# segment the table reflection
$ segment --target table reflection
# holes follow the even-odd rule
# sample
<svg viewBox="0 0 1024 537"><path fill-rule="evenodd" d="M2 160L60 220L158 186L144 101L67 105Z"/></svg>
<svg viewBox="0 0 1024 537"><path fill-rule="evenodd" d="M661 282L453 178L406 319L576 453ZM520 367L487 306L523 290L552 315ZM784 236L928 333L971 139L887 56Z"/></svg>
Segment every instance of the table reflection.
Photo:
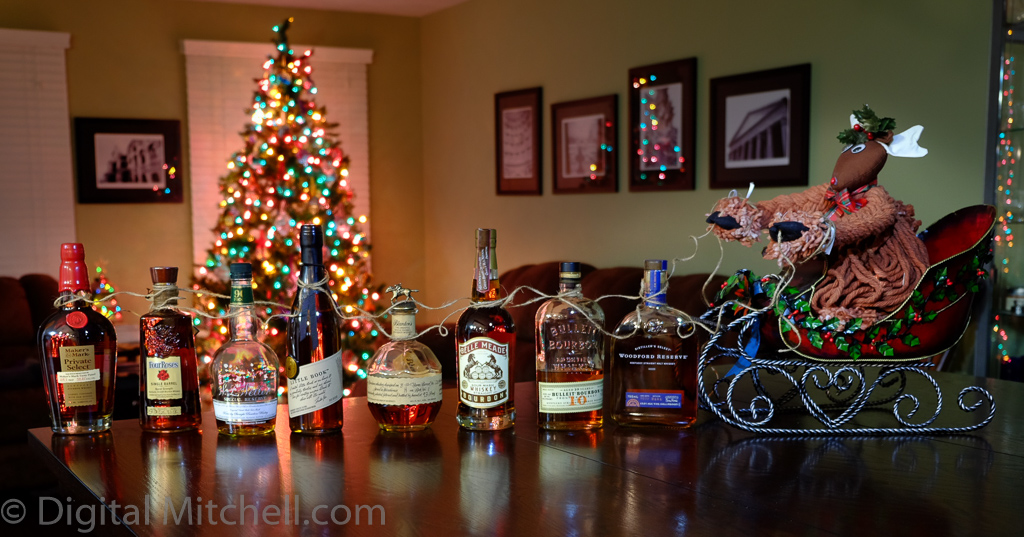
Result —
<svg viewBox="0 0 1024 537"><path fill-rule="evenodd" d="M123 494L123 488L115 468L117 460L113 434L109 431L84 435L67 435L53 434L51 441L52 453L73 472L96 496L106 498L120 498Z"/></svg>
<svg viewBox="0 0 1024 537"><path fill-rule="evenodd" d="M509 511L513 454L515 444L514 429L498 431L470 431L460 428L457 435L460 456L459 467L459 512L462 517L463 527L472 534L508 535L510 528Z"/></svg>

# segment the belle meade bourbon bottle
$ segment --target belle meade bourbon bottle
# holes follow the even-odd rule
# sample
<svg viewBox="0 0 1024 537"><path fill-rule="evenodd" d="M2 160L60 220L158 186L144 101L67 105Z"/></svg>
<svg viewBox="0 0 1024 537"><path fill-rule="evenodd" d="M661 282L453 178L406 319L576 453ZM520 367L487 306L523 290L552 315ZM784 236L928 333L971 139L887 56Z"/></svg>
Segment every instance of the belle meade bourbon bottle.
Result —
<svg viewBox="0 0 1024 537"><path fill-rule="evenodd" d="M601 427L603 423L602 415L605 350L605 337L599 328L604 322L604 311L592 300L582 297L580 263L560 263L559 280L559 298L551 298L538 309L535 320L537 393L538 397L538 425L544 429L555 430L592 429Z"/></svg>
<svg viewBox="0 0 1024 537"><path fill-rule="evenodd" d="M456 327L457 363L456 377L459 389L458 421L462 427L473 430L496 430L511 427L515 419L513 378L515 343L515 326L508 311L498 306L469 307L461 316ZM503 296L500 286L495 254L496 242L496 229L477 229L476 234L477 255L472 299L475 303L500 300Z"/></svg>
<svg viewBox="0 0 1024 537"><path fill-rule="evenodd" d="M301 257L298 278L300 285L296 293L288 326L288 354L285 368L288 379L289 425L292 433L318 435L339 433L343 425L343 381L339 324L334 301L329 293L314 286L327 278L323 261L324 230L318 225L303 224L300 228Z"/></svg>
<svg viewBox="0 0 1024 537"><path fill-rule="evenodd" d="M91 308L90 302L80 300L72 302L66 302L41 323L38 340L42 356L41 364L45 389L49 401L53 432L65 434L84 434L105 431L110 428L113 414L116 361L116 338L114 328L108 319ZM61 261L59 288L61 298L67 300L77 296L88 297L92 293L87 269L84 262L84 246L77 243L66 243L61 245Z"/></svg>
<svg viewBox="0 0 1024 537"><path fill-rule="evenodd" d="M140 424L143 430L155 432L170 432L192 430L200 427L202 419L193 325L191 317L177 309L178 289L176 285L178 267L152 267L150 271L153 284L154 299L151 311L140 318L141 363L140 372Z"/></svg>

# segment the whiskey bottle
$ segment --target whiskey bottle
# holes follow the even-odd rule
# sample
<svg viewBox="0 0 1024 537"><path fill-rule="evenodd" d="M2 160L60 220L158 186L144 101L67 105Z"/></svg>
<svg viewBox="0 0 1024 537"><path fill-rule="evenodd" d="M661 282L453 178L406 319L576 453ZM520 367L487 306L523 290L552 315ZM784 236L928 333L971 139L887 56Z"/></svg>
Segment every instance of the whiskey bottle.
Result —
<svg viewBox="0 0 1024 537"><path fill-rule="evenodd" d="M641 304L621 321L614 331L616 338L613 342L610 369L612 380L610 403L613 418L619 425L634 426L688 427L695 422L697 415L696 367L701 344L700 334L681 312L666 305L666 276L667 262L663 260L646 260L645 265Z"/></svg>
<svg viewBox="0 0 1024 537"><path fill-rule="evenodd" d="M202 414L200 402L198 373L192 317L177 309L178 292L177 283L178 267L152 267L150 271L153 284L153 304L150 312L140 318L141 363L140 372L140 424L143 430L155 432L171 432L197 429L201 426Z"/></svg>
<svg viewBox="0 0 1024 537"><path fill-rule="evenodd" d="M278 358L272 349L257 339L258 323L253 306L252 268L249 263L232 263L230 267L231 299L229 310L230 339L218 349L210 366L213 403L218 430L221 434L231 436L256 436L272 434L275 428L277 412L278 371L279 365Z"/></svg>
<svg viewBox="0 0 1024 537"><path fill-rule="evenodd" d="M461 315L457 324L455 337L457 349L457 378L459 390L459 401L456 418L462 427L472 430L498 430L513 426L515 419L513 374L515 349L515 327L511 316L507 310L497 305L478 305L482 303L500 300L503 296L499 281L495 252L496 246L496 229L476 229L477 252L472 297L474 304Z"/></svg>
<svg viewBox="0 0 1024 537"><path fill-rule="evenodd" d="M62 244L59 289L62 305L41 323L38 336L44 385L50 407L52 431L63 434L85 434L109 430L112 421L116 367L116 335L112 325L108 319L91 308L91 303L84 299L91 296L91 287L87 268L84 262L84 246L77 243Z"/></svg>
<svg viewBox="0 0 1024 537"><path fill-rule="evenodd" d="M325 289L326 271L323 262L324 234L321 226L305 224L299 229L301 254L298 279L299 285L292 307L292 315L288 324L288 355L285 366L288 388L289 425L292 433L318 435L339 433L343 426L343 378L339 324L340 320L335 311L335 301Z"/></svg>
<svg viewBox="0 0 1024 537"><path fill-rule="evenodd" d="M600 329L604 321L604 314L600 306L582 296L580 263L560 263L559 280L559 297L548 300L537 310L535 328L538 410L538 425L547 430L593 429L601 427L603 422L603 396L605 349L605 339Z"/></svg>
<svg viewBox="0 0 1024 537"><path fill-rule="evenodd" d="M368 369L367 386L367 398L369 410L383 431L412 431L424 429L434 421L442 405L442 388L441 365L430 348L414 339L416 335L415 319L416 309L410 290L398 285L388 288L388 292L393 292L391 315L392 321L391 341L380 347L373 356Z"/></svg>

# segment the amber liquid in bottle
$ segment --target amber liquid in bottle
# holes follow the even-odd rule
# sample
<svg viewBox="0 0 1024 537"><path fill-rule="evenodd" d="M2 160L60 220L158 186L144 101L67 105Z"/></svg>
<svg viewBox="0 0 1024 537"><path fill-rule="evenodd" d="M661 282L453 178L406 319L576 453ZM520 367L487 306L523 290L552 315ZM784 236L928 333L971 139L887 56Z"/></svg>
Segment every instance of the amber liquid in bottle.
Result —
<svg viewBox="0 0 1024 537"><path fill-rule="evenodd" d="M197 429L201 426L202 414L200 402L198 372L192 318L176 309L178 294L176 284L178 267L154 267L150 269L154 287L153 310L141 317L140 324L141 357L140 372L140 424L142 429L153 432L173 432Z"/></svg>
<svg viewBox="0 0 1024 537"><path fill-rule="evenodd" d="M411 431L423 429L434 421L441 407L441 401L412 405L386 405L374 403L368 403L368 407L372 415L378 423L384 423L388 425L381 429L399 431L407 430Z"/></svg>
<svg viewBox="0 0 1024 537"><path fill-rule="evenodd" d="M515 325L508 311L499 306L469 307L459 318L455 335L457 350L457 377L459 392L457 419L462 427L473 430L498 430L513 426L515 421L514 386ZM477 229L477 259L472 298L475 303L503 299L499 281L495 253L496 229Z"/></svg>
<svg viewBox="0 0 1024 537"><path fill-rule="evenodd" d="M88 301L79 300L65 303L41 323L38 339L42 355L41 363L45 390L49 403L53 432L63 434L85 434L109 430L112 422L116 366L116 335L112 325L108 319L91 308ZM84 261L84 248L80 243L62 244L59 291L61 298L68 301L74 297L89 297L91 287Z"/></svg>
<svg viewBox="0 0 1024 537"><path fill-rule="evenodd" d="M288 320L288 355L286 362L289 396L289 425L292 433L318 435L339 433L343 426L343 385L339 319L335 312L333 299L326 291L299 286L293 304L292 313L298 315ZM301 262L299 270L299 281L305 286L312 286L325 279L326 270L323 264L323 232L321 226L305 224L300 229Z"/></svg>

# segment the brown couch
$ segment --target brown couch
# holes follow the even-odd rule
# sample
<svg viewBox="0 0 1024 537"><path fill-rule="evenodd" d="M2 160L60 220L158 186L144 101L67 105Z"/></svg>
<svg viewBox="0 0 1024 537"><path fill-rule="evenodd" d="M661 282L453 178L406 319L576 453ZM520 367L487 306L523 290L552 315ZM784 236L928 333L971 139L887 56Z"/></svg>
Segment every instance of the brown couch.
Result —
<svg viewBox="0 0 1024 537"><path fill-rule="evenodd" d="M639 296L643 270L641 266L598 269L585 263L582 267L582 288L584 296L591 298L610 295ZM514 372L515 382L535 380L535 316L543 300L528 305L509 308L516 327L516 342ZM548 295L556 294L558 289L558 261L517 267L500 275L501 286L508 292L520 286L529 286ZM701 295L709 274L692 274L671 277L667 299L668 304L692 316L698 316L707 310ZM454 382L456 358L453 323L448 324L449 334L442 337L436 329L418 339L432 349L442 364L442 375L449 385ZM638 301L621 298L608 298L599 302L606 315L605 328L612 331L622 318L636 307ZM710 299L726 279L722 276L714 276L706 289ZM514 304L522 304L537 296L534 292L524 291L516 295Z"/></svg>

